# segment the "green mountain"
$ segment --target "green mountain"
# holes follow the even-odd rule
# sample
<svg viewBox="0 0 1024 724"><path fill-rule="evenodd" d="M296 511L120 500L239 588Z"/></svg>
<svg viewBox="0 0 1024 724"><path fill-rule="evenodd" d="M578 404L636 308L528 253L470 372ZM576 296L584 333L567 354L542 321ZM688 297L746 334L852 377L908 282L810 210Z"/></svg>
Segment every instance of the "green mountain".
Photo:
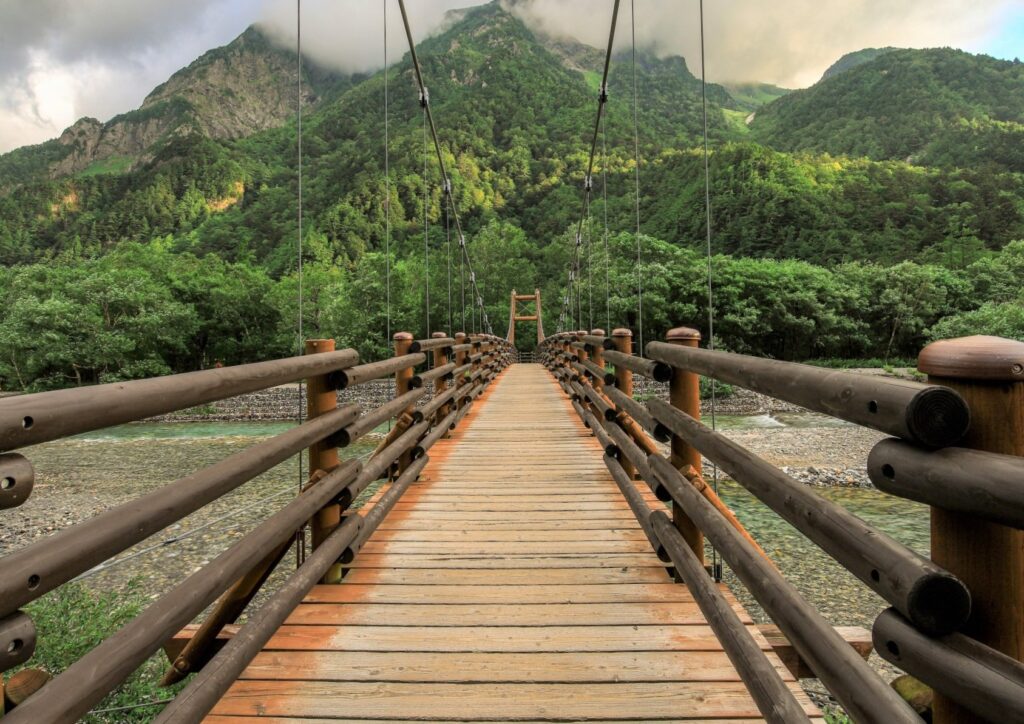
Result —
<svg viewBox="0 0 1024 724"><path fill-rule="evenodd" d="M885 47L883 48L867 48L849 53L844 55L827 69L823 74L821 80L825 80L850 69L871 61L885 54L900 49L892 47Z"/></svg>
<svg viewBox="0 0 1024 724"><path fill-rule="evenodd" d="M115 117L104 123L90 117L80 119L57 139L0 156L0 190L11 185L46 178L58 178L71 175L119 172L135 169L153 159L170 140L194 134L220 140L236 139L282 125L295 114L296 62L293 54L274 45L258 28L250 27L229 45L209 51L187 67L178 71L146 97L140 108ZM352 84L352 79L307 63L303 66L305 106L315 106L324 94L339 93Z"/></svg>
<svg viewBox="0 0 1024 724"><path fill-rule="evenodd" d="M764 105L791 92L792 91L769 83L748 82L725 83L724 86L740 109L750 112L755 111Z"/></svg>
<svg viewBox="0 0 1024 724"><path fill-rule="evenodd" d="M1024 64L947 49L925 50L893 50L830 75L808 89L792 93L761 108L751 126L753 139L784 151L807 151L905 161L912 164L957 167L986 167L1024 173Z"/></svg>
<svg viewBox="0 0 1024 724"><path fill-rule="evenodd" d="M983 319L994 330L1015 328L1010 310L1024 284L1024 182L1013 161L1020 149L964 140L949 128L1009 128L1018 103L1019 66L949 51L893 51L793 93L760 84L708 86L711 190L716 275L716 331L730 349L787 358L913 355L943 319L947 331L966 319ZM0 348L0 388L50 387L131 377L286 354L295 349L298 243L294 55L251 28L230 45L210 52L154 90L140 109L103 123L85 118L53 141L0 156ZM561 299L580 203L603 57L599 48L538 36L495 2L452 14L444 30L417 46L457 204L489 317L496 325L507 316L507 289L540 287L547 300ZM474 327L472 309L462 309L457 248L449 240L447 215L433 148L424 144L423 116L408 54L392 67L366 76L344 77L306 63L303 67L303 323L306 334L332 336L373 359L385 353L387 326L426 333L425 286L429 280L431 327ZM682 58L637 57L638 120L634 130L632 70L628 55L613 58L605 132L599 139L594 198L585 232L588 323L602 324L605 267L611 322L635 327L637 135L645 328L650 336L707 314L701 86ZM904 137L904 126L921 127L923 150L883 153L874 147ZM789 137L780 118L805 107L808 98L822 99L805 128ZM384 177L384 79L388 79L390 178ZM886 114L916 100L914 82L931 96L920 113ZM556 326L557 302L546 304L546 328ZM385 274L392 279L390 308L385 307Z"/></svg>

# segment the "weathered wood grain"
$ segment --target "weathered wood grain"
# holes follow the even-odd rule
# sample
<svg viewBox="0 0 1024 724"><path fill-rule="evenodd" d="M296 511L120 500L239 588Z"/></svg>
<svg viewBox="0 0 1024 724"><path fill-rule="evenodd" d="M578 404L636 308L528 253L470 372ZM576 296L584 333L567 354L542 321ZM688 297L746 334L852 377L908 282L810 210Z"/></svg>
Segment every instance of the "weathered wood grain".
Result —
<svg viewBox="0 0 1024 724"><path fill-rule="evenodd" d="M215 724L323 724L349 721L555 721L752 723L763 719L688 589L670 579L602 461L603 449L582 424L550 376L537 365L515 365L487 390L450 439L439 441L430 451L431 461L352 562L341 585L317 585L271 639L207 720ZM720 588L763 651L772 647L725 586ZM768 655L811 715L818 714L781 661ZM652 508L665 509L642 485L640 493Z"/></svg>

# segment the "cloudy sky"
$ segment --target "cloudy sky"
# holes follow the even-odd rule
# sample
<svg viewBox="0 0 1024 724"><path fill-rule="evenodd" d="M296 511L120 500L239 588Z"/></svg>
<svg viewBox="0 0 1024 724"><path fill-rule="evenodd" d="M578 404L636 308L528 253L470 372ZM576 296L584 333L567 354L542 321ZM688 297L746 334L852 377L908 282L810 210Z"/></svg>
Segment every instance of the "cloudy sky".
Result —
<svg viewBox="0 0 1024 724"><path fill-rule="evenodd" d="M53 137L83 115L105 119L138 106L154 86L208 49L228 42L253 22L261 22L285 43L295 43L295 0L0 0L0 152ZM708 78L719 81L759 80L794 88L809 85L840 55L859 48L884 46L919 47L951 46L1004 58L1024 55L1024 2L1018 0L791 0L710 0L706 5ZM316 60L349 71L377 68L383 63L382 0L302 0L303 50ZM695 73L700 71L696 0L635 0L637 44L660 52L684 54ZM515 3L514 11L531 26L555 35L569 35L599 47L606 42L611 0L505 0ZM477 4L482 0L407 0L412 26L420 38L440 28L448 9ZM390 54L393 59L405 51L396 0L388 0ZM628 48L630 0L623 0L618 44Z"/></svg>

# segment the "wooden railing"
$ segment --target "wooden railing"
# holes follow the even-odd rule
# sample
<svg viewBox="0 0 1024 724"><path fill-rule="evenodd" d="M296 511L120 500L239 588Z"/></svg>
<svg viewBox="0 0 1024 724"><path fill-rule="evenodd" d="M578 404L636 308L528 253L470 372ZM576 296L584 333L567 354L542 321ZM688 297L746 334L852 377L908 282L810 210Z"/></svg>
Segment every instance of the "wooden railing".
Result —
<svg viewBox="0 0 1024 724"><path fill-rule="evenodd" d="M52 680L39 672L18 682L16 706L4 715L4 723L76 722L213 602L217 604L174 661L164 680L170 684L198 672L159 717L159 721L193 722L205 715L314 583L340 581L344 568L426 463L428 449L457 425L477 396L511 360L510 344L492 335L437 334L427 341L396 333L394 358L361 365L354 349L335 351L333 340L310 340L304 356L142 380L11 397L0 401L0 509L22 505L32 493L34 475L31 461L12 450L76 434L163 414L286 383L306 381L308 419L301 424L176 481L0 558L0 707L4 699L4 672L31 660L36 644L35 624L20 608L232 491L304 449L308 451L310 475L301 493L201 568L160 597L132 620ZM224 627L236 621L306 527L311 528L312 552L218 653L217 640ZM337 405L338 390L395 375L395 398L369 411L356 404ZM386 438L365 461L339 459L338 452L392 418L397 421ZM392 481L385 495L365 514L347 510L365 488L382 477ZM429 386L433 399L418 407ZM433 365L417 373L430 356Z"/></svg>
<svg viewBox="0 0 1024 724"><path fill-rule="evenodd" d="M630 330L559 333L541 344L541 358L571 398L578 413L606 450L605 462L658 554L689 586L766 719L777 722L808 721L791 694L704 570L705 535L815 674L856 722L920 722L919 717L842 639L817 610L793 587L702 477L702 458L709 459L891 605L876 620L872 632L878 654L936 690L935 722L1024 721L1024 507L1024 352L1024 343L979 337L933 343L922 352L918 367L929 376L929 384L863 375L701 349L697 330L677 328L664 341L647 344L645 360L632 355ZM871 478L879 490L932 505L932 560L926 559L700 421L699 381L701 374L892 435L874 448L867 463ZM633 400L632 377L635 373L669 384L669 400ZM672 519L650 509L634 485L640 479L663 501L671 501Z"/></svg>

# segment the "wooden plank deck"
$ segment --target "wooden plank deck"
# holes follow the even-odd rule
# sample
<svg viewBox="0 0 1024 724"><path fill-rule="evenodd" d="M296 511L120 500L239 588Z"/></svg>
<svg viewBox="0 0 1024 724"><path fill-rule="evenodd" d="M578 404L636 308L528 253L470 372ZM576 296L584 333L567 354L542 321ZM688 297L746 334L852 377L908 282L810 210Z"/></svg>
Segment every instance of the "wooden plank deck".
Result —
<svg viewBox="0 0 1024 724"><path fill-rule="evenodd" d="M427 467L363 549L341 585L315 587L206 719L216 724L300 724L355 721L624 721L755 722L763 719L686 587L670 580L602 462L602 451L541 365L522 364L508 368L476 404L452 438L435 444ZM768 653L811 715L819 714L773 653ZM764 650L771 649L730 593L723 589ZM662 506L648 493L651 506Z"/></svg>

